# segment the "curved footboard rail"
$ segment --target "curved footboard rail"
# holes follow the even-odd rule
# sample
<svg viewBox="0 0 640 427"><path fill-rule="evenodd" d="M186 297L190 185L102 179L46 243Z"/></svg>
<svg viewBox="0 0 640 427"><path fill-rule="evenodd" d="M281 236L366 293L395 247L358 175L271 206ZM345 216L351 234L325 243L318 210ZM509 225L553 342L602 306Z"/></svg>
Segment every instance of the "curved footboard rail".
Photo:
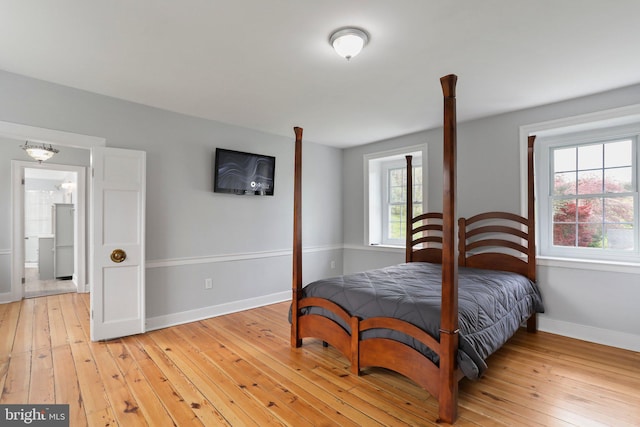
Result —
<svg viewBox="0 0 640 427"><path fill-rule="evenodd" d="M361 320L358 324L359 338L358 360L352 362L352 371L359 372L362 367L382 367L399 373L415 382L437 398L440 394L439 381L440 377L439 366L421 352L406 344L389 338L362 338L362 333L369 330L382 329L397 331L418 341L440 356L442 350L439 342L423 330L407 322L397 319L385 317L378 317Z"/></svg>
<svg viewBox="0 0 640 427"><path fill-rule="evenodd" d="M306 297L298 300L299 313L292 313L292 315L297 317L298 338L318 338L336 348L351 362L357 359L357 344L354 349L354 342L358 337L357 333L352 337L351 331L358 331L357 323L358 319L349 315L347 312L338 305L326 299L315 297ZM313 307L322 308L327 314L318 314L306 312L302 309L313 308ZM331 314L340 319L351 328L349 332L341 325L330 317Z"/></svg>

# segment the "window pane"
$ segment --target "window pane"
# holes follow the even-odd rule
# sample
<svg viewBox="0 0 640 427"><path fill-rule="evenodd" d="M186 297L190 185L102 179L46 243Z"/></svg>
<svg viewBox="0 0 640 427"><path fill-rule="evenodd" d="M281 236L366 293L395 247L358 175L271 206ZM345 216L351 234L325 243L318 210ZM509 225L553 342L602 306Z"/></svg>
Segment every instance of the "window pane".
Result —
<svg viewBox="0 0 640 427"><path fill-rule="evenodd" d="M554 167L554 172L561 172L572 171L576 170L576 148L574 147L568 148L556 149L553 151Z"/></svg>
<svg viewBox="0 0 640 427"><path fill-rule="evenodd" d="M585 194L599 194L603 192L603 182L602 169L597 171L584 171L578 172L578 194L584 195Z"/></svg>
<svg viewBox="0 0 640 427"><path fill-rule="evenodd" d="M617 142L605 144L604 148L605 164L604 166L607 168L625 166L632 166L632 140L626 140Z"/></svg>
<svg viewBox="0 0 640 427"><path fill-rule="evenodd" d="M578 209L577 213L578 217L578 222L584 223L589 222L602 222L602 198L588 198L586 199L580 199L578 202Z"/></svg>
<svg viewBox="0 0 640 427"><path fill-rule="evenodd" d="M554 195L572 195L576 194L576 172L568 172L566 173L556 173L554 179Z"/></svg>
<svg viewBox="0 0 640 427"><path fill-rule="evenodd" d="M390 192L390 201L388 201L392 204L396 204L405 202L405 198L404 189L403 187L391 187Z"/></svg>
<svg viewBox="0 0 640 427"><path fill-rule="evenodd" d="M633 223L634 217L634 208L633 197L610 197L605 199L604 204L604 221L608 223Z"/></svg>
<svg viewBox="0 0 640 427"><path fill-rule="evenodd" d="M390 185L393 187L399 187L403 186L404 176L405 172L404 169L392 169L389 171Z"/></svg>
<svg viewBox="0 0 640 427"><path fill-rule="evenodd" d="M417 167L413 167L413 181L414 185L422 185L422 168L423 167L419 166Z"/></svg>
<svg viewBox="0 0 640 427"><path fill-rule="evenodd" d="M599 144L594 145L587 145L578 147L578 170L597 169L601 169L603 166L603 145Z"/></svg>
<svg viewBox="0 0 640 427"><path fill-rule="evenodd" d="M576 247L576 223L571 224L554 224L553 229L553 244L557 246L567 246Z"/></svg>
<svg viewBox="0 0 640 427"><path fill-rule="evenodd" d="M610 249L623 250L634 250L634 230L632 224L612 224L606 226L606 247Z"/></svg>
<svg viewBox="0 0 640 427"><path fill-rule="evenodd" d="M577 241L578 247L591 247L602 248L602 224L578 224L578 237Z"/></svg>
<svg viewBox="0 0 640 427"><path fill-rule="evenodd" d="M390 206L389 211L388 238L391 239L403 239L405 235L405 207L402 205L397 205L395 206Z"/></svg>
<svg viewBox="0 0 640 427"><path fill-rule="evenodd" d="M632 167L621 167L619 168L604 170L605 188L605 192L613 193L628 192L633 192L632 175Z"/></svg>
<svg viewBox="0 0 640 427"><path fill-rule="evenodd" d="M576 200L572 199L568 200L555 200L553 203L553 223L563 223L576 222Z"/></svg>
<svg viewBox="0 0 640 427"><path fill-rule="evenodd" d="M422 186L420 185L414 185L413 190L413 199L414 203L422 203Z"/></svg>

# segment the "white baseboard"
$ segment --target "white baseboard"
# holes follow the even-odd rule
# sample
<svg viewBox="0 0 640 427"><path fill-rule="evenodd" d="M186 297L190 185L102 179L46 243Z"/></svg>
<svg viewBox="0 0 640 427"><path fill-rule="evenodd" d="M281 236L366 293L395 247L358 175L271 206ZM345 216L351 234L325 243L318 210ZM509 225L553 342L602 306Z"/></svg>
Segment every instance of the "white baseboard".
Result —
<svg viewBox="0 0 640 427"><path fill-rule="evenodd" d="M149 318L146 321L146 330L149 331L201 320L250 309L280 302L291 300L291 291L287 291L279 293L253 298L212 306L166 315Z"/></svg>
<svg viewBox="0 0 640 427"><path fill-rule="evenodd" d="M538 315L538 326L539 330L591 342L625 349L633 351L640 351L640 335L633 334L589 326L563 321L550 319L542 315Z"/></svg>

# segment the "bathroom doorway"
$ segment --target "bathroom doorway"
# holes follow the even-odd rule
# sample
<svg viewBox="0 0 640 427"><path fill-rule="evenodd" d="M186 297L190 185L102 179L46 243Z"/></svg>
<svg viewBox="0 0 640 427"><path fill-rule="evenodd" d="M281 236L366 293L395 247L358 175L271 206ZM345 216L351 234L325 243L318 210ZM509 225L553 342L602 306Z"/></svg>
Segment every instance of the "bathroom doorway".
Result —
<svg viewBox="0 0 640 427"><path fill-rule="evenodd" d="M49 169L42 164L39 168L24 168L24 216L25 268L24 297L29 298L78 291L76 268L78 261L74 251L76 235L75 231L77 224L76 205L78 201L77 187L78 173L72 170Z"/></svg>

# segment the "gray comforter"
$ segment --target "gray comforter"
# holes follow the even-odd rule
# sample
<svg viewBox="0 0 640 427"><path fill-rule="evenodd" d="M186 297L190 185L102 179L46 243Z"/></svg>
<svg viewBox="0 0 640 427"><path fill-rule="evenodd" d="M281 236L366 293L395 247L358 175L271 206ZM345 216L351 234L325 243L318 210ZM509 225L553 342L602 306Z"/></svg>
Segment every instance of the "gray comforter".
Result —
<svg viewBox="0 0 640 427"><path fill-rule="evenodd" d="M478 379L487 368L485 359L504 344L515 332L524 320L535 312L543 312L542 300L537 285L525 277L514 273L489 270L461 268L458 277L460 338L459 342L458 363L465 376L471 379ZM441 265L426 263L407 263L394 266L338 277L316 281L303 288L303 296L321 297L333 301L353 316L364 318L383 316L402 319L421 328L435 337L439 336L441 296ZM385 330L374 330L365 332L363 338L378 336L393 338L415 348L438 363L437 355L424 345L398 332ZM348 330L348 326L335 316L330 316ZM309 308L311 312L324 311L317 308Z"/></svg>

